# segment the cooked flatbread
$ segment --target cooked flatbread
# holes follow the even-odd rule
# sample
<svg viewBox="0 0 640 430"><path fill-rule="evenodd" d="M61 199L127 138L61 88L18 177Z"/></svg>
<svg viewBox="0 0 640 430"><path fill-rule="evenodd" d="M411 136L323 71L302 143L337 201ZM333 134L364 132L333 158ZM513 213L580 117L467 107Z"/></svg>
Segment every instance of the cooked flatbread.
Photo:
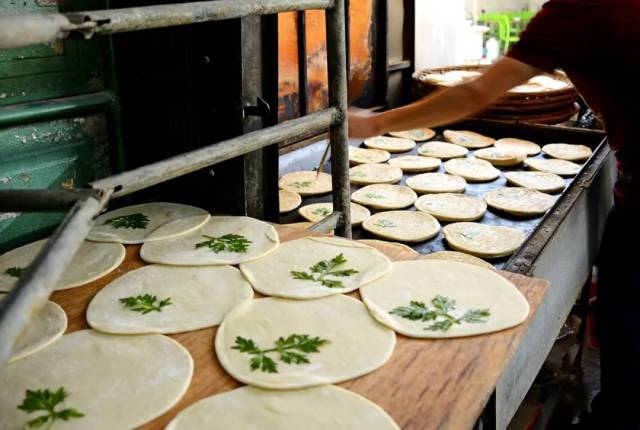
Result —
<svg viewBox="0 0 640 430"><path fill-rule="evenodd" d="M304 206L299 209L298 212L303 218L313 223L319 222L333 212L333 203L317 203ZM360 225L364 220L370 216L370 213L368 209L356 203L351 203L351 225Z"/></svg>
<svg viewBox="0 0 640 430"><path fill-rule="evenodd" d="M520 216L535 216L543 214L552 207L555 201L553 196L532 189L517 187L509 187L505 188L495 189L485 193L484 199L489 206L497 210Z"/></svg>
<svg viewBox="0 0 640 430"><path fill-rule="evenodd" d="M302 200L300 195L296 192L291 191L286 189L279 189L279 213L284 213L289 212L297 208L301 204Z"/></svg>
<svg viewBox="0 0 640 430"><path fill-rule="evenodd" d="M392 132L388 133L390 136L399 138L408 139L418 142L426 141L433 138L436 134L436 132L429 128L420 128L416 129L403 131Z"/></svg>
<svg viewBox="0 0 640 430"><path fill-rule="evenodd" d="M500 171L487 161L478 159L468 159L452 159L444 163L444 168L447 173L459 176L471 182L486 182L494 180L500 176Z"/></svg>
<svg viewBox="0 0 640 430"><path fill-rule="evenodd" d="M440 173L427 173L413 176L407 179L406 184L415 191L419 193L463 193L467 183L465 179L459 176Z"/></svg>
<svg viewBox="0 0 640 430"><path fill-rule="evenodd" d="M524 243L526 237L524 232L520 229L509 227L488 225L471 222L460 222L447 225L443 229L444 237L451 248L483 258L496 258L511 255Z"/></svg>
<svg viewBox="0 0 640 430"><path fill-rule="evenodd" d="M349 160L350 164L354 165L358 164L379 163L383 163L389 160L391 154L387 151L376 149L358 148L360 147L349 146Z"/></svg>
<svg viewBox="0 0 640 430"><path fill-rule="evenodd" d="M295 192L302 196L306 196L324 194L328 193L332 191L332 180L331 175L320 171L319 175L314 171L299 171L287 174L280 178L279 183L280 188Z"/></svg>
<svg viewBox="0 0 640 430"><path fill-rule="evenodd" d="M395 241L406 242L421 242L432 238L436 236L440 230L440 225L437 220L433 216L426 213L415 211L387 211L374 214L363 223L363 228L367 231L381 238Z"/></svg>
<svg viewBox="0 0 640 430"><path fill-rule="evenodd" d="M441 163L441 160L437 158L423 156L407 155L393 158L388 161L389 164L401 168L403 172L408 172L412 173L421 172L426 172L434 170L437 170Z"/></svg>
<svg viewBox="0 0 640 430"><path fill-rule="evenodd" d="M408 139L404 139L393 137L379 136L364 140L364 145L368 147L368 148L385 150L391 153L406 152L412 150L416 145L415 141Z"/></svg>
<svg viewBox="0 0 640 430"><path fill-rule="evenodd" d="M366 186L354 192L351 197L352 201L377 209L387 210L392 209L400 209L410 206L416 201L417 197L416 193L409 187L399 185L381 184L375 184Z"/></svg>
<svg viewBox="0 0 640 430"><path fill-rule="evenodd" d="M494 145L495 139L485 136L481 134L469 131L463 131L445 130L443 133L445 140L454 144L473 149L484 148Z"/></svg>
<svg viewBox="0 0 640 430"><path fill-rule="evenodd" d="M527 158L525 161L526 165L532 170L556 174L562 176L574 176L578 174L582 166L573 162L565 160L555 159Z"/></svg>
<svg viewBox="0 0 640 430"><path fill-rule="evenodd" d="M477 198L454 193L441 193L437 194L427 194L422 196L416 201L415 205L418 210L432 215L440 221L451 222L476 220L482 217L486 211L487 206L483 200Z"/></svg>
<svg viewBox="0 0 640 430"><path fill-rule="evenodd" d="M350 168L350 172L349 170L351 183L359 185L364 185L380 183L394 183L400 181L402 177L402 170L398 167L385 164L361 164Z"/></svg>
<svg viewBox="0 0 640 430"><path fill-rule="evenodd" d="M451 143L438 141L432 141L426 143L419 147L418 151L419 155L447 160L446 159L465 157L468 154L469 150L462 146Z"/></svg>
<svg viewBox="0 0 640 430"><path fill-rule="evenodd" d="M565 186L565 180L561 177L553 173L532 171L519 172L506 172L505 176L508 182L517 186L527 188L534 189L538 191L549 193L555 193L564 190Z"/></svg>
<svg viewBox="0 0 640 430"><path fill-rule="evenodd" d="M487 262L479 258L472 255L461 252L455 251L439 251L433 253L427 254L420 257L420 259L437 259L442 260L453 261L470 264L480 267L490 269L494 269L494 266Z"/></svg>
<svg viewBox="0 0 640 430"><path fill-rule="evenodd" d="M476 158L488 161L495 166L514 166L522 163L526 157L526 153L518 149L490 147L478 150L473 153Z"/></svg>
<svg viewBox="0 0 640 430"><path fill-rule="evenodd" d="M493 144L497 148L507 148L518 149L523 151L529 156L538 155L541 151L541 147L537 144L533 142L525 140L514 138L503 138L498 140Z"/></svg>
<svg viewBox="0 0 640 430"><path fill-rule="evenodd" d="M588 146L575 144L554 143L545 145L542 148L542 152L547 155L554 158L570 161L583 161L588 159L592 154L592 150Z"/></svg>

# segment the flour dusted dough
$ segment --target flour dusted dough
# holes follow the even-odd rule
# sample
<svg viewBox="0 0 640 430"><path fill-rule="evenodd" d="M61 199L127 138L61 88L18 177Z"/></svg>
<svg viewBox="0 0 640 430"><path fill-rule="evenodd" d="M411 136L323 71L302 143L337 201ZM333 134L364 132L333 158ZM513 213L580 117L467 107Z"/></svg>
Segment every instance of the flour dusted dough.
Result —
<svg viewBox="0 0 640 430"><path fill-rule="evenodd" d="M229 266L197 267L185 267L150 265L129 272L115 280L99 291L90 303L86 313L87 321L91 327L102 332L118 334L134 334L157 333L169 334L190 331L218 325L231 308L241 302L253 298L253 291L238 269ZM119 298L132 297L146 294L154 295L160 300L171 298L171 304L163 308L161 312L151 312L144 314L130 310L120 303Z"/></svg>
<svg viewBox="0 0 640 430"><path fill-rule="evenodd" d="M454 193L442 193L438 194L427 194L422 196L416 201L415 205L418 210L432 215L440 221L452 222L459 221L471 221L476 220L482 217L486 211L487 206L483 200L477 198Z"/></svg>
<svg viewBox="0 0 640 430"><path fill-rule="evenodd" d="M497 210L504 211L512 214L522 216L534 216L544 214L548 209L552 207L555 201L554 197L538 191L526 188L516 187L509 187L505 188L495 189L485 193L484 199L489 206Z"/></svg>
<svg viewBox="0 0 640 430"><path fill-rule="evenodd" d="M299 171L287 174L280 178L279 183L280 188L295 192L302 196L306 196L324 194L328 193L332 191L332 182L331 175L323 172L318 173L315 171Z"/></svg>
<svg viewBox="0 0 640 430"><path fill-rule="evenodd" d="M289 212L297 208L301 204L302 200L300 195L296 192L284 189L279 189L279 213L284 213Z"/></svg>
<svg viewBox="0 0 640 430"><path fill-rule="evenodd" d="M60 279L55 290L62 290L86 284L108 274L121 264L125 257L125 247L118 243L100 243L84 241ZM48 239L43 239L12 250L0 256L0 292L7 292L11 290L18 279L6 273L7 269L14 267L25 268L30 265L45 244Z"/></svg>
<svg viewBox="0 0 640 430"><path fill-rule="evenodd" d="M209 213L202 209L192 206L174 203L154 202L120 208L101 215L95 220L94 226L87 236L89 240L101 242L117 242L127 244L133 244L163 240L180 236L201 227L210 217ZM149 221L145 228L114 228L112 224L105 222L114 218L139 213L146 215Z"/></svg>
<svg viewBox="0 0 640 430"><path fill-rule="evenodd" d="M529 158L525 160L526 165L532 170L556 174L562 176L575 176L580 171L581 167L580 165L570 161L557 159Z"/></svg>
<svg viewBox="0 0 640 430"><path fill-rule="evenodd" d="M349 149L349 160L351 164L383 163L389 160L391 154L387 151L376 149L369 149L350 146Z"/></svg>
<svg viewBox="0 0 640 430"><path fill-rule="evenodd" d="M418 193L463 193L467 183L465 179L459 176L441 173L427 173L413 176L407 179L406 184Z"/></svg>
<svg viewBox="0 0 640 430"><path fill-rule="evenodd" d="M256 387L246 386L201 400L185 409L169 423L165 430L245 430L249 429L306 430L324 430L328 429L353 430L399 430L398 426L386 412L378 406L360 395L333 385L322 386L303 389L282 391L264 390Z"/></svg>
<svg viewBox="0 0 640 430"><path fill-rule="evenodd" d="M415 261L394 262L392 271L385 277L360 290L363 300L376 320L403 335L420 338L449 338L476 335L500 331L520 324L528 317L529 307L527 300L513 284L494 271L464 263L440 260L413 260ZM490 314L483 323L463 323L454 325L447 331L424 330L433 322L414 321L388 313L397 307L408 306L411 301L423 302L431 308L431 300L439 295L455 300L455 308L452 312L454 317L459 318L469 309L489 309Z"/></svg>
<svg viewBox="0 0 640 430"><path fill-rule="evenodd" d="M554 158L570 161L583 161L588 159L592 154L592 150L588 147L584 145L557 143L544 145L542 148L542 152L547 155Z"/></svg>
<svg viewBox="0 0 640 430"><path fill-rule="evenodd" d="M473 153L476 158L488 161L495 166L514 166L523 162L526 157L526 153L522 150L510 148L503 148L491 147L478 150Z"/></svg>
<svg viewBox="0 0 640 430"><path fill-rule="evenodd" d="M521 172L506 172L505 176L508 182L517 186L533 189L543 192L553 193L562 191L565 187L565 180L561 177L553 173L532 171L526 172Z"/></svg>
<svg viewBox="0 0 640 430"><path fill-rule="evenodd" d="M342 382L371 372L382 366L391 357L396 341L394 332L371 318L364 304L360 301L344 295L335 295L315 300L291 300L275 298L264 298L241 303L229 313L217 331L215 342L216 354L223 368L238 381L263 388L285 390ZM286 337L292 334L306 335L326 339L330 342L321 346L319 352L307 354L310 364L287 364L275 358L279 373L269 373L250 369L250 355L231 348L238 336L253 340L258 347L271 348L279 337Z"/></svg>
<svg viewBox="0 0 640 430"><path fill-rule="evenodd" d="M316 203L301 207L298 211L301 216L307 220L313 223L319 222L333 212L333 203ZM370 212L367 208L355 203L350 203L351 221L351 225L360 225L364 220L370 216Z"/></svg>
<svg viewBox="0 0 640 430"><path fill-rule="evenodd" d="M461 252L453 251L440 251L428 254L427 254L420 257L420 259L435 259L440 260L453 261L470 264L480 267L490 269L494 269L493 265L479 258L472 255Z"/></svg>
<svg viewBox="0 0 640 430"><path fill-rule="evenodd" d="M385 150L391 153L406 152L412 150L416 144L414 140L393 137L379 136L364 140L364 145L368 147L368 148Z"/></svg>
<svg viewBox="0 0 640 430"><path fill-rule="evenodd" d="M297 299L306 299L322 297L350 292L382 276L389 271L391 264L389 259L377 250L360 243L340 238L322 237L306 237L284 243L273 253L261 259L240 265L240 270L256 291L266 295ZM330 260L342 253L347 261L335 270L356 269L358 273L350 276L342 277L330 276L326 279L342 281L344 288L330 288L313 281L294 279L291 272L296 271L311 273L310 267L323 260Z"/></svg>
<svg viewBox="0 0 640 430"><path fill-rule="evenodd" d="M232 265L257 259L275 250L279 243L278 234L273 226L265 222L253 218L240 216L213 216L203 227L189 234L173 239L151 243L145 243L140 250L140 257L147 262L152 263L187 266L212 265ZM229 234L241 235L252 242L245 253L231 252L226 250L216 253L206 245L196 249L196 244L209 240L208 236L217 238Z"/></svg>
<svg viewBox="0 0 640 430"><path fill-rule="evenodd" d="M386 211L376 213L363 223L363 228L373 234L384 239L405 242L418 242L427 240L436 236L440 230L440 225L436 219L431 215L426 213L414 211Z"/></svg>
<svg viewBox="0 0 640 430"><path fill-rule="evenodd" d="M407 155L393 158L387 162L391 165L401 168L403 172L415 173L416 172L425 172L435 170L440 166L441 160L437 158L423 156Z"/></svg>
<svg viewBox="0 0 640 430"><path fill-rule="evenodd" d="M518 149L523 151L529 156L536 155L541 152L541 147L537 144L533 142L525 140L514 138L503 138L498 140L493 144L497 148L505 148Z"/></svg>
<svg viewBox="0 0 640 430"><path fill-rule="evenodd" d="M469 222L460 222L447 225L443 229L444 236L448 243L453 249L464 252L483 258L496 258L511 255L521 246L525 239L525 235L523 231L516 228L501 226L495 226Z"/></svg>
<svg viewBox="0 0 640 430"><path fill-rule="evenodd" d="M442 159L447 159L464 157L468 154L469 150L462 146L451 143L438 141L432 141L424 144L418 149L418 153L423 156L424 156Z"/></svg>
<svg viewBox="0 0 640 430"><path fill-rule="evenodd" d="M350 168L350 180L352 184L365 185L379 183L395 183L401 180L403 172L399 167L393 166L386 164L361 164Z"/></svg>
<svg viewBox="0 0 640 430"><path fill-rule="evenodd" d="M453 159L445 162L444 167L445 171L450 174L459 176L471 182L485 182L494 180L500 176L500 171L494 167L488 161L477 159Z"/></svg>
<svg viewBox="0 0 640 430"><path fill-rule="evenodd" d="M467 131L463 131L445 130L443 133L445 140L454 144L473 149L489 147L495 143L494 139L475 132Z"/></svg>
<svg viewBox="0 0 640 430"><path fill-rule="evenodd" d="M366 186L356 191L352 194L351 199L356 202L377 209L389 210L390 209L400 209L410 206L416 201L417 197L416 193L409 187L399 185L379 184L375 184Z"/></svg>
<svg viewBox="0 0 640 430"><path fill-rule="evenodd" d="M47 389L56 390L62 386L69 395L63 404L84 413L84 417L56 421L52 428L70 430L93 430L132 429L144 424L161 415L175 405L186 391L193 373L193 361L188 351L177 342L162 335L119 336L103 334L90 330L83 330L63 336L51 346L23 359L7 365L0 372L0 429L23 429L27 421L43 414L29 414L17 408L24 398L26 390Z"/></svg>
<svg viewBox="0 0 640 430"><path fill-rule="evenodd" d="M388 133L390 136L405 139L409 139L418 142L426 141L433 138L436 134L436 132L429 128L420 128L411 130L392 132Z"/></svg>

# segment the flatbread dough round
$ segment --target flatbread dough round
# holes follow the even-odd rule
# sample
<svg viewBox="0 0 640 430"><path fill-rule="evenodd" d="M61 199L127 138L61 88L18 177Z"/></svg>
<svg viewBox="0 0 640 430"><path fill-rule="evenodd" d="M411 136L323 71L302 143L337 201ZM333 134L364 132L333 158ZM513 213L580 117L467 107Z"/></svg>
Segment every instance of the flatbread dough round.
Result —
<svg viewBox="0 0 640 430"><path fill-rule="evenodd" d="M460 222L447 225L443 229L444 236L448 243L453 249L464 252L483 258L496 258L511 255L525 242L525 235L523 231L516 228L501 226L495 226L469 222Z"/></svg>
<svg viewBox="0 0 640 430"><path fill-rule="evenodd" d="M388 134L393 137L412 140L416 142L421 142L426 141L432 139L436 135L435 131L429 128L420 128L416 129L408 130L404 131L390 132Z"/></svg>
<svg viewBox="0 0 640 430"><path fill-rule="evenodd" d="M423 156L437 158L446 160L447 159L465 157L469 151L467 148L447 142L435 141L424 143L418 150L418 153Z"/></svg>
<svg viewBox="0 0 640 430"><path fill-rule="evenodd" d="M401 180L403 174L402 170L398 167L385 164L361 164L350 168L350 180L352 184L363 185L382 183L395 183Z"/></svg>
<svg viewBox="0 0 640 430"><path fill-rule="evenodd" d="M401 168L403 172L415 173L416 172L424 172L437 170L441 164L441 160L437 158L422 156L408 155L394 158L388 161L389 164Z"/></svg>
<svg viewBox="0 0 640 430"><path fill-rule="evenodd" d="M86 284L107 275L121 264L125 257L125 247L118 243L99 243L86 241L82 244L56 286L55 291L71 288ZM43 239L12 250L0 256L0 292L7 292L11 290L19 278L10 274L11 268L26 269L35 258L45 244L48 239Z"/></svg>
<svg viewBox="0 0 640 430"><path fill-rule="evenodd" d="M349 149L349 162L354 165L359 164L363 164L384 163L390 159L390 153L387 151L376 149L369 149L350 146Z"/></svg>
<svg viewBox="0 0 640 430"><path fill-rule="evenodd" d="M459 176L471 182L486 182L494 180L500 176L500 171L487 161L478 159L468 159L453 159L444 163L444 168L447 173Z"/></svg>
<svg viewBox="0 0 640 430"><path fill-rule="evenodd" d="M398 426L386 412L374 403L350 391L331 385L325 385L305 389L282 391L265 390L255 387L247 386L203 399L185 409L169 423L165 430L244 430L248 429L309 430L339 429L346 430L400 430Z"/></svg>
<svg viewBox="0 0 640 430"><path fill-rule="evenodd" d="M506 172L505 176L508 182L517 186L527 188L534 189L542 192L553 193L562 191L565 187L565 180L561 177L553 173L532 171L524 172L517 171L519 172Z"/></svg>
<svg viewBox="0 0 640 430"><path fill-rule="evenodd" d="M492 190L486 193L484 197L485 202L492 208L515 215L522 216L535 216L543 214L552 207L555 201L553 196L531 189L519 187L506 187Z"/></svg>
<svg viewBox="0 0 640 430"><path fill-rule="evenodd" d="M301 196L296 192L284 189L279 189L279 213L284 213L289 212L299 207L302 202Z"/></svg>
<svg viewBox="0 0 640 430"><path fill-rule="evenodd" d="M420 257L420 259L435 259L440 260L453 261L475 265L476 266L494 270L494 266L487 262L479 258L472 255L461 252L453 251L440 251L428 254L427 254Z"/></svg>
<svg viewBox="0 0 640 430"><path fill-rule="evenodd" d="M67 318L63 309L57 304L51 301L46 301L44 305L32 316L13 346L12 354L8 361L10 363L26 357L48 346L60 338L66 330L67 326ZM0 303L4 300L6 294L0 294Z"/></svg>
<svg viewBox="0 0 640 430"><path fill-rule="evenodd" d="M547 155L554 158L570 161L583 161L588 159L592 154L592 150L588 146L575 144L554 143L545 145L542 148L542 152Z"/></svg>
<svg viewBox="0 0 640 430"><path fill-rule="evenodd" d="M377 209L387 210L392 209L400 209L410 206L416 201L417 197L416 193L409 187L399 185L381 184L375 184L366 186L352 193L351 197L352 201Z"/></svg>
<svg viewBox="0 0 640 430"><path fill-rule="evenodd" d="M309 299L351 292L387 273L391 266L390 260L380 252L366 245L336 237L306 237L284 243L273 253L259 260L241 264L240 269L245 277L258 292L267 295L295 299ZM334 259L340 255L347 261L338 264L331 271L345 271L352 268L358 272L346 275L341 274L336 276L328 274L320 280L321 273L313 272L312 267L320 262ZM292 272L306 272L316 279L301 279ZM332 285L334 281L339 281L339 284Z"/></svg>
<svg viewBox="0 0 640 430"><path fill-rule="evenodd" d="M222 366L234 379L247 384L263 388L286 390L341 382L358 377L376 370L389 360L395 346L395 333L375 321L369 314L364 304L358 300L341 294L314 300L291 300L276 298L264 298L241 303L229 313L217 331L215 342L216 354ZM252 340L258 348L272 348L279 338L287 338L292 335L307 335L311 338L325 339L329 342L318 346L317 351L305 354L310 363L288 364L276 354L269 354L277 367L277 373L270 373L258 369L252 370L250 361L254 356L232 348L239 337Z"/></svg>
<svg viewBox="0 0 640 430"><path fill-rule="evenodd" d="M87 308L86 316L88 324L93 328L102 332L117 334L176 333L191 331L218 325L230 309L242 301L249 300L253 297L253 290L238 269L229 266L197 267L185 267L150 265L129 272L113 281L96 294ZM147 295L157 297L157 302L170 298L170 304L157 311L153 311L143 314L126 307L119 299L125 298Z"/></svg>
<svg viewBox="0 0 640 430"><path fill-rule="evenodd" d="M399 333L407 336L419 338L450 338L477 335L499 331L516 326L525 321L529 313L529 306L527 300L513 284L494 271L464 263L439 260L413 260L393 263L393 269L388 275L362 289L361 296L375 319ZM438 315L434 320L410 319L397 314L404 310L421 309L437 310L438 298L449 300L446 314L458 321L449 326L441 324L447 321L447 316ZM479 311L473 318L466 312Z"/></svg>
<svg viewBox="0 0 640 430"><path fill-rule="evenodd" d="M63 405L81 412L85 416L57 422L53 428L76 430L93 429L97 430L126 429L136 428L163 414L178 402L188 388L193 372L193 361L187 350L177 342L162 335L118 336L104 334L91 330L82 330L63 336L51 346L35 354L5 366L0 372L0 413L4 429L22 429L28 421L42 414L30 414L17 408L25 398L25 391L47 389L55 391L62 387L69 394Z"/></svg>
<svg viewBox="0 0 640 430"><path fill-rule="evenodd" d="M333 203L317 203L304 206L299 209L298 212L303 218L313 223L319 222L333 212ZM370 212L367 208L355 203L351 203L350 207L351 217L351 225L360 225L364 220L370 216Z"/></svg>
<svg viewBox="0 0 640 430"><path fill-rule="evenodd" d="M377 236L385 239L406 242L421 242L432 238L436 236L440 230L440 225L436 219L431 215L426 213L414 211L387 211L374 214L363 223L363 228L367 231Z"/></svg>
<svg viewBox="0 0 640 430"><path fill-rule="evenodd" d="M527 158L525 161L526 165L532 170L556 174L562 176L575 176L580 170L582 166L573 162L565 160L555 159Z"/></svg>
<svg viewBox="0 0 640 430"><path fill-rule="evenodd" d="M495 166L514 166L523 162L526 157L526 153L518 149L490 147L478 150L473 153L476 158L488 161Z"/></svg>
<svg viewBox="0 0 640 430"><path fill-rule="evenodd" d="M418 193L463 193L467 183L465 179L459 176L441 173L427 173L413 176L407 179L406 184Z"/></svg>
<svg viewBox="0 0 640 430"><path fill-rule="evenodd" d="M94 226L87 236L89 240L100 242L116 242L126 244L135 244L163 240L180 236L197 229L207 222L210 216L209 212L196 207L182 204L161 202L154 202L120 208L100 215L94 222Z"/></svg>
<svg viewBox="0 0 640 430"><path fill-rule="evenodd" d="M364 140L364 145L368 147L368 148L385 150L391 153L407 152L413 149L416 145L415 141L408 139L397 138L395 137L378 136Z"/></svg>
<svg viewBox="0 0 640 430"><path fill-rule="evenodd" d="M389 257L389 252L402 254L405 259L409 257L417 258L421 255L410 247L402 243L376 239L359 239L356 241L363 243L376 249L382 252Z"/></svg>
<svg viewBox="0 0 640 430"><path fill-rule="evenodd" d="M485 136L481 134L469 131L463 131L445 130L443 133L445 140L454 144L473 149L483 148L491 146L495 143L495 139Z"/></svg>
<svg viewBox="0 0 640 430"><path fill-rule="evenodd" d="M231 265L258 259L275 250L279 243L278 234L273 226L265 222L253 218L240 216L214 216L199 230L177 238L154 243L145 243L140 250L140 256L145 262L182 266L221 265ZM250 242L245 252L230 251L228 246L218 252L204 243L208 241L221 238L228 235L238 235Z"/></svg>
<svg viewBox="0 0 640 430"><path fill-rule="evenodd" d="M318 173L315 171L299 171L286 174L279 180L279 188L295 192L303 196L326 194L332 191L332 180L331 175L323 172Z"/></svg>
<svg viewBox="0 0 640 430"><path fill-rule="evenodd" d="M451 222L476 220L482 217L486 211L487 207L485 202L477 198L454 193L442 193L438 194L427 194L422 196L416 201L415 205L418 210L432 215L440 221Z"/></svg>
<svg viewBox="0 0 640 430"><path fill-rule="evenodd" d="M514 138L503 138L498 140L493 144L497 148L507 148L518 149L525 152L529 156L538 155L541 151L541 147L537 144L533 142L525 140Z"/></svg>

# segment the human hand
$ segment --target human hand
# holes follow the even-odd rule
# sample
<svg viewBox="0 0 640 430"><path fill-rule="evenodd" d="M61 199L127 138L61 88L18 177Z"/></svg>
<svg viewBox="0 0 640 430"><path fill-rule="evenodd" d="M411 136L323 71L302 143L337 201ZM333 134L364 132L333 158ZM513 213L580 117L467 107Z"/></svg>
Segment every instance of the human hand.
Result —
<svg viewBox="0 0 640 430"><path fill-rule="evenodd" d="M359 138L364 139L377 136L381 134L379 120L379 115L369 110L351 107L348 112L349 137L354 138Z"/></svg>

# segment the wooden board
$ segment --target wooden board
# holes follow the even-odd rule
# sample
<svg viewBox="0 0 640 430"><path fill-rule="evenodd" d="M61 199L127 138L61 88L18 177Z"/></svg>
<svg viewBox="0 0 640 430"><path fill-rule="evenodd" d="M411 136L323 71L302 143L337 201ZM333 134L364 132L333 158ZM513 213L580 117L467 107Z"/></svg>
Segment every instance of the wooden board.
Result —
<svg viewBox="0 0 640 430"><path fill-rule="evenodd" d="M455 339L431 340L413 339L398 335L396 347L390 361L377 371L339 385L364 396L384 408L404 430L449 429L457 430L471 428L477 420L496 385L500 374L517 348L548 287L548 282L505 272L499 272L516 285L529 301L531 312L527 321L520 326L493 334ZM218 363L213 347L216 328L210 328L170 336L186 347L192 355L195 365L193 379L187 393L174 408L141 428L146 430L161 429L182 409L200 399L235 388L241 385L229 376ZM67 333L88 328L85 317L86 308L95 294L111 281L129 271L146 265L139 257L139 246L128 246L125 261L111 274L84 286L52 293L51 299L63 307L69 319ZM394 261L420 259L419 254L400 246L379 241L373 245ZM281 241L286 241L309 235L302 230L278 226ZM357 292L350 294L359 299Z"/></svg>

